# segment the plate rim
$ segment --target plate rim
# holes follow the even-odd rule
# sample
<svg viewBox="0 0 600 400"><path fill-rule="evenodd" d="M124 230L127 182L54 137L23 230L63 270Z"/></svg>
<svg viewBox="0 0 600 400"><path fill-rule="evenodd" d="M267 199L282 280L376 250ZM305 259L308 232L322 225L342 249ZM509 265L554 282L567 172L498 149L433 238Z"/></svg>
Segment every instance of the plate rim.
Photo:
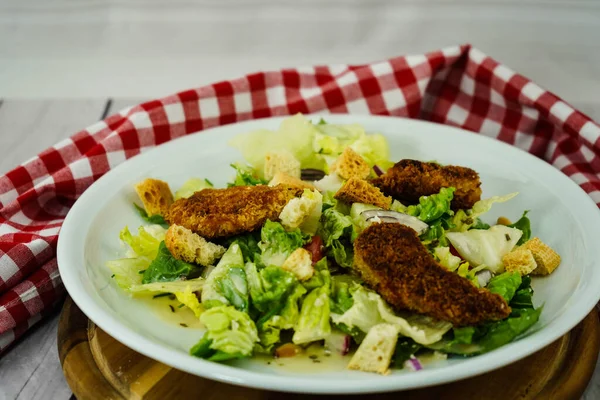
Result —
<svg viewBox="0 0 600 400"><path fill-rule="evenodd" d="M460 368L423 370L418 373L406 375L412 379L393 379L393 375L388 377L373 376L374 380L344 380L343 385L335 385L341 378L327 381L313 379L308 375L301 377L278 376L198 359L191 363L188 356L175 349L167 348L124 326L108 312L104 311L77 283L78 269L67 265L78 265L78 253L84 254L85 239L88 232L87 225L82 238L78 238L78 225L73 222L81 218L94 219L83 211L95 194L101 192L104 185L126 168L131 168L168 146L179 146L180 141L193 141L198 134L210 133L215 134L222 130L250 127L267 121L277 123L290 116L280 116L250 120L207 129L177 138L148 150L122 163L105 174L90 186L73 205L62 225L57 244L57 258L59 271L66 289L77 306L95 323L110 335L135 351L183 371L210 379L234 385L286 392L332 394L350 394L373 393L412 389L437 385L476 376L508 365L541 349L568 332L588 314L600 300L600 292L593 293L589 284L576 303L570 306L573 311L553 320L543 329L491 352L469 359ZM584 208L594 207L596 215L588 220L596 220L599 224L579 220L586 236L593 227L600 236L600 212L590 196L572 180L550 164L517 147L480 134L452 126L400 117L357 114L317 114L304 114L307 119L324 116L332 123L357 123L362 125L365 121L385 121L389 124L407 123L447 130L451 133L470 137L473 141L483 141L495 146L504 146L507 152L520 153L519 157L527 157L540 168L551 168L564 185L571 186L570 192L577 193L577 200L587 204ZM69 251L69 241L80 241L83 246L75 251ZM586 248L586 254L594 252L600 256L600 249ZM498 352L504 353L501 357Z"/></svg>

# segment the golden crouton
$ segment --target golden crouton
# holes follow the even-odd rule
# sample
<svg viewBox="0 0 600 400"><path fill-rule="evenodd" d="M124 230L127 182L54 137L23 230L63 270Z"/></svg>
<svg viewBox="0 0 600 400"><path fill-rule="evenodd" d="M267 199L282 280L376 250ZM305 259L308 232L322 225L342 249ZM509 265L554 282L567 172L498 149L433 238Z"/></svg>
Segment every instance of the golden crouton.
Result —
<svg viewBox="0 0 600 400"><path fill-rule="evenodd" d="M503 257L502 260L504 267L507 272L518 272L522 276L529 274L538 267L534 257L532 251L525 248L519 247L518 248L510 252Z"/></svg>
<svg viewBox="0 0 600 400"><path fill-rule="evenodd" d="M173 196L169 187L168 183L160 180L148 178L143 181L136 184L135 189L143 204L144 208L149 216L157 215L165 215L173 201Z"/></svg>
<svg viewBox="0 0 600 400"><path fill-rule="evenodd" d="M291 187L306 189L314 190L315 186L312 184L295 177L286 174L281 172L277 172L271 180L268 185L273 187L280 184L285 185Z"/></svg>
<svg viewBox="0 0 600 400"><path fill-rule="evenodd" d="M299 179L301 175L301 163L296 159L292 153L286 150L278 150L280 151L268 153L265 157L264 172L265 179L270 180L279 172Z"/></svg>
<svg viewBox="0 0 600 400"><path fill-rule="evenodd" d="M385 375L389 373L389 367L397 342L399 330L396 325L386 323L382 323L372 327L369 331L348 365L348 369L358 370L366 372L374 372Z"/></svg>
<svg viewBox="0 0 600 400"><path fill-rule="evenodd" d="M300 281L304 281L310 279L314 273L314 269L312 265L312 257L311 253L307 250L303 248L299 248L292 252L288 257L283 264L281 268L290 272L294 274Z"/></svg>
<svg viewBox="0 0 600 400"><path fill-rule="evenodd" d="M531 251L536 262L537 266L532 272L533 275L549 275L558 267L561 262L561 257L554 250L544 243L539 238L535 237L525 243L520 247Z"/></svg>
<svg viewBox="0 0 600 400"><path fill-rule="evenodd" d="M341 178L346 180L353 177L361 179L366 179L370 173L370 167L364 159L357 153L349 147L346 147L342 154L338 158L332 166L332 171L337 173Z"/></svg>
<svg viewBox="0 0 600 400"><path fill-rule="evenodd" d="M203 238L185 227L177 225L171 225L166 233L165 240L165 244L173 256L178 259L191 263L195 263L206 266L212 265L219 258L225 253L226 249L222 246L208 242Z"/></svg>
<svg viewBox="0 0 600 400"><path fill-rule="evenodd" d="M366 181L353 177L344 183L342 187L338 190L334 196L334 198L350 204L355 203L362 203L376 206L386 210L389 209L392 199L386 196L377 188Z"/></svg>

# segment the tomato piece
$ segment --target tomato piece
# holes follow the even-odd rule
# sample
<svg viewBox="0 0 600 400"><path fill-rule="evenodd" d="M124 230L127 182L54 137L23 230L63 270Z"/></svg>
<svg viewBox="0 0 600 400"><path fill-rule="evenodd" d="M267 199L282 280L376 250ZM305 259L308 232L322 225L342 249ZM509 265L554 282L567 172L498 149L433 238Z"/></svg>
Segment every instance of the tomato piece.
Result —
<svg viewBox="0 0 600 400"><path fill-rule="evenodd" d="M310 252L312 256L312 260L313 264L321 260L324 256L324 249L323 242L320 236L316 235L312 237L310 242L303 247Z"/></svg>

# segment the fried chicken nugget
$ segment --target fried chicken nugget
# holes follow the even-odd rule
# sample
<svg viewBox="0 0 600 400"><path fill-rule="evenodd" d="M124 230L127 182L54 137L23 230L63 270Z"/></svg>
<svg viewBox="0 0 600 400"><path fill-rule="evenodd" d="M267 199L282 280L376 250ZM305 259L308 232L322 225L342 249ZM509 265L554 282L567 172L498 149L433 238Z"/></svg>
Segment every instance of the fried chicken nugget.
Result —
<svg viewBox="0 0 600 400"><path fill-rule="evenodd" d="M456 326L474 325L489 320L500 320L509 316L511 309L502 297L485 289L476 288L472 283L438 264L433 257L421 243L414 230L401 224L393 223L372 224L360 234L354 243L354 267L368 285L376 291L389 303L397 309L406 309L450 322Z"/></svg>
<svg viewBox="0 0 600 400"><path fill-rule="evenodd" d="M222 189L205 189L194 194L190 197L177 200L171 206L166 216L166 221L170 224L180 225L207 239L227 237L259 229L268 219L277 220L280 213L289 200L302 194L303 189L279 185L273 187L259 185L257 186L241 186Z"/></svg>
<svg viewBox="0 0 600 400"><path fill-rule="evenodd" d="M385 173L379 177L371 180L372 184L378 187L386 194L409 204L417 204L421 196L435 194L445 187L455 187L454 197L451 206L453 210L464 209L470 209L476 201L480 200L481 195L480 180L477 172L469 168L457 166L442 166L438 164L429 162L422 162L415 160L405 159L398 162Z"/></svg>

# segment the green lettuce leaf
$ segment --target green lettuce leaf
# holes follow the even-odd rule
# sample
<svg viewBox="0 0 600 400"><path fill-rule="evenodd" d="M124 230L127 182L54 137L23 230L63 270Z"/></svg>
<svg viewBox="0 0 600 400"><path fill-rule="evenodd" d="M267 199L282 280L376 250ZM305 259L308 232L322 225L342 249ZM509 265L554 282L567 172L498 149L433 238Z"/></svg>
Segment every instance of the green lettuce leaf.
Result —
<svg viewBox="0 0 600 400"><path fill-rule="evenodd" d="M450 248L441 246L434 249L434 254L442 266L446 268L451 271L456 271L459 267L462 261L460 257L455 256L450 252Z"/></svg>
<svg viewBox="0 0 600 400"><path fill-rule="evenodd" d="M228 183L228 187L241 186L249 186L264 185L269 183L260 177L260 173L249 166L245 166L238 163L235 163L230 166L236 170L236 176L232 182Z"/></svg>
<svg viewBox="0 0 600 400"><path fill-rule="evenodd" d="M151 224L156 224L161 225L165 227L168 227L168 223L167 223L162 215L157 214L150 216L147 214L146 210L135 203L133 203L134 206L139 215L147 222Z"/></svg>
<svg viewBox="0 0 600 400"><path fill-rule="evenodd" d="M220 361L251 356L255 345L258 341L258 333L255 324L246 313L237 310L233 307L229 306L219 306L205 311L200 317L200 321L203 323L207 330L205 334L198 344L192 347L190 353L195 356L215 361Z"/></svg>
<svg viewBox="0 0 600 400"><path fill-rule="evenodd" d="M157 256L160 243L165 239L166 230L160 225L139 226L137 237L131 234L127 226L120 232L119 238L124 242L129 245L136 257L146 257L153 259Z"/></svg>
<svg viewBox="0 0 600 400"><path fill-rule="evenodd" d="M521 245L528 241L531 237L532 232L531 231L531 224L529 219L526 214L530 211L526 210L520 219L514 223L507 226L522 230L523 234L517 243L517 245Z"/></svg>
<svg viewBox="0 0 600 400"><path fill-rule="evenodd" d="M140 257L136 258L127 258L108 261L106 265L112 272L112 277L119 287L129 292L136 286L141 285L142 277L142 273L147 269L150 264L151 260L144 257Z"/></svg>
<svg viewBox="0 0 600 400"><path fill-rule="evenodd" d="M267 320L259 324L258 329L261 347L266 352L270 352L275 344L279 343L282 330L292 329L297 322L300 314L299 305L300 298L306 293L306 289L302 285L296 284L292 292L287 295L283 300L283 306L279 312L275 315L270 316Z"/></svg>
<svg viewBox="0 0 600 400"><path fill-rule="evenodd" d="M249 295L247 278L244 268L244 262L242 252L238 244L232 243L212 272L208 275L202 294L202 303L208 308L223 305L232 305L237 309L241 311L247 311L249 306Z"/></svg>
<svg viewBox="0 0 600 400"><path fill-rule="evenodd" d="M458 210L454 216L453 221L455 226L451 231L460 232L464 232L472 228L476 224L479 217L488 212L495 203L501 203L506 202L515 197L518 193L517 192L502 196L494 196L490 198L477 201L473 206L471 210ZM474 228L478 230L483 228Z"/></svg>
<svg viewBox="0 0 600 400"><path fill-rule="evenodd" d="M231 237L220 241L219 244L227 248L228 248L234 243L239 246L243 256L244 262L255 262L256 258L260 257L261 250L258 244L260 240L260 234L259 230L254 232L248 233Z"/></svg>
<svg viewBox="0 0 600 400"><path fill-rule="evenodd" d="M144 272L142 279L142 283L162 282L179 280L187 277L191 274L199 271L199 268L186 262L174 258L163 241L159 244L158 254Z"/></svg>
<svg viewBox="0 0 600 400"><path fill-rule="evenodd" d="M499 275L494 276L489 282L486 289L495 294L499 294L509 303L517 291L520 286L522 282L521 275L517 272L506 272Z"/></svg>
<svg viewBox="0 0 600 400"><path fill-rule="evenodd" d="M401 335L410 337L418 343L425 344L429 344L434 343L442 339L443 335L453 326L449 323L444 321L437 321L431 318L420 315L396 315L387 303L382 299L380 295L355 283L350 290L353 300L353 304L347 311L342 314L331 314L332 321L338 326L342 325L349 329L357 328L366 334L374 326L383 323L389 323L397 326Z"/></svg>
<svg viewBox="0 0 600 400"><path fill-rule="evenodd" d="M279 267L270 265L258 271L254 263L246 263L245 268L251 298L253 307L261 313L266 314L270 312L274 315L278 313L284 305L284 301L285 297L295 290L295 286L299 285L297 278L291 273ZM271 316L269 314L265 320Z"/></svg>
<svg viewBox="0 0 600 400"><path fill-rule="evenodd" d="M455 189L456 188L451 187L447 188L442 188L439 193L428 196L421 196L419 200L419 204L408 206L406 213L412 216L415 216L421 220L428 223L440 218L446 214L449 215L454 215L450 207Z"/></svg>
<svg viewBox="0 0 600 400"><path fill-rule="evenodd" d="M426 347L436 350L447 353L463 355L468 356L482 354L493 350L511 342L520 335L524 333L537 322L542 311L542 307L535 309L531 308L515 309L508 318L500 321L489 323L476 327L469 327L459 328L454 330L454 338L442 340Z"/></svg>
<svg viewBox="0 0 600 400"><path fill-rule="evenodd" d="M509 304L511 308L534 308L532 300L533 294L533 290L531 287L531 277L528 275L526 275L521 278L522 280L521 284L512 298Z"/></svg>
<svg viewBox="0 0 600 400"><path fill-rule="evenodd" d="M213 184L209 180L205 179L193 178L189 178L174 194L174 199L177 200L181 198L187 198L191 196L196 192L200 191L206 188L212 188Z"/></svg>
<svg viewBox="0 0 600 400"><path fill-rule="evenodd" d="M303 235L300 229L296 229L288 231L279 223L267 220L261 231L261 241L258 245L262 251L261 258L263 265L270 265L281 266L293 251L307 243L311 237Z"/></svg>
<svg viewBox="0 0 600 400"><path fill-rule="evenodd" d="M311 291L303 300L299 318L294 328L295 331L292 340L296 344L303 344L325 339L331 332L331 326L329 320L330 316L329 289L329 285L325 285Z"/></svg>
<svg viewBox="0 0 600 400"><path fill-rule="evenodd" d="M354 301L350 292L350 287L352 284L352 277L345 275L338 275L330 277L332 281L330 299L330 309L333 314L343 314L353 306Z"/></svg>
<svg viewBox="0 0 600 400"><path fill-rule="evenodd" d="M358 234L357 230L354 225L350 216L345 215L334 207L330 207L325 209L322 215L320 228L318 234L323 239L327 252L328 256L334 258L337 264L343 267L351 268L353 261L353 250L352 243Z"/></svg>

